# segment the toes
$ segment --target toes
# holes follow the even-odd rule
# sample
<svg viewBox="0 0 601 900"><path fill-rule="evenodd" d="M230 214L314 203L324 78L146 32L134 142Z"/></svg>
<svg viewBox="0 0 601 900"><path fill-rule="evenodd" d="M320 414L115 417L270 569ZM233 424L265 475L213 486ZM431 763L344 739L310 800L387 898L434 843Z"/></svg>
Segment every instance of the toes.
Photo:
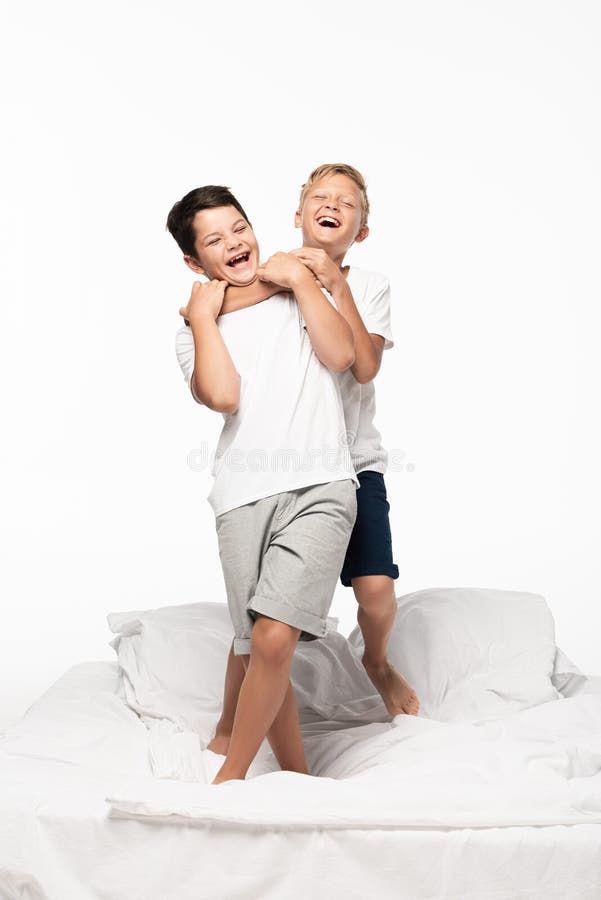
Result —
<svg viewBox="0 0 601 900"><path fill-rule="evenodd" d="M407 710L409 714L413 715L417 715L419 708L419 702L416 695L412 695L407 704Z"/></svg>

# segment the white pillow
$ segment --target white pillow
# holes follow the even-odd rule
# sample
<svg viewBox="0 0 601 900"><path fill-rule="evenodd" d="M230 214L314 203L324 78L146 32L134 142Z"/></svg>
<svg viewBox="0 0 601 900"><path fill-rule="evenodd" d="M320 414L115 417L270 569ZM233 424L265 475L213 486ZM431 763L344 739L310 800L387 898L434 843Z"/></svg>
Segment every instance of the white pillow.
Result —
<svg viewBox="0 0 601 900"><path fill-rule="evenodd" d="M146 725L150 726L154 720L166 718L187 730L196 731L205 744L211 739L220 714L227 657L233 634L226 604L202 603L139 611L110 613L107 618L110 629L119 635L109 643L115 649L122 672L124 698L129 706L139 714Z"/></svg>
<svg viewBox="0 0 601 900"><path fill-rule="evenodd" d="M420 700L420 715L442 721L467 721L494 719L515 711L556 699L560 697L551 680L556 652L553 617L543 597L532 593L491 589L442 588L423 590L398 598L396 618L389 644L389 656L392 663L414 688ZM360 656L363 652L362 634L357 627L348 638Z"/></svg>
<svg viewBox="0 0 601 900"><path fill-rule="evenodd" d="M149 727L158 719L167 719L184 729L196 731L204 745L210 741L221 713L226 665L233 632L226 604L205 602L143 611L112 613L108 615L109 628L119 635L109 643L116 651L123 676L122 697ZM328 619L329 629L325 637L314 641L298 643L292 668L291 680L295 688L302 722L317 718L347 722L385 721L391 719L347 639L336 631L336 619Z"/></svg>

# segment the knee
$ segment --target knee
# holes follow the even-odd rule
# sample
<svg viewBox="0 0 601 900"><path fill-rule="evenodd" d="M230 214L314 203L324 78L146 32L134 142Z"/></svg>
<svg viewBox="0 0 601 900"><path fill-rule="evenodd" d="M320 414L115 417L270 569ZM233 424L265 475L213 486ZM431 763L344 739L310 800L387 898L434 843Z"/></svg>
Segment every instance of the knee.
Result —
<svg viewBox="0 0 601 900"><path fill-rule="evenodd" d="M396 602L394 594L394 586L393 579L385 575L374 575L358 578L353 580L353 586L355 590L357 601L360 607L367 612L396 607Z"/></svg>
<svg viewBox="0 0 601 900"><path fill-rule="evenodd" d="M266 664L279 667L290 662L301 631L284 623L262 616L258 616L253 627L251 638L251 655L258 657Z"/></svg>

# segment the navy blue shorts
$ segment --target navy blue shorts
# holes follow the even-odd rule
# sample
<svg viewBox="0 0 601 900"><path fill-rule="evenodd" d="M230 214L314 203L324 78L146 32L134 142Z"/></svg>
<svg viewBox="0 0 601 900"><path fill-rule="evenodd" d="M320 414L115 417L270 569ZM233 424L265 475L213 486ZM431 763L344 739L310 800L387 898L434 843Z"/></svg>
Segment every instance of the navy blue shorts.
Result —
<svg viewBox="0 0 601 900"><path fill-rule="evenodd" d="M357 491L357 515L346 553L340 578L343 586L351 586L352 578L369 575L386 575L396 579L399 575L398 567L393 561L391 532L389 520L389 512L390 506L387 500L386 489L383 473L366 470L357 475L360 485Z"/></svg>

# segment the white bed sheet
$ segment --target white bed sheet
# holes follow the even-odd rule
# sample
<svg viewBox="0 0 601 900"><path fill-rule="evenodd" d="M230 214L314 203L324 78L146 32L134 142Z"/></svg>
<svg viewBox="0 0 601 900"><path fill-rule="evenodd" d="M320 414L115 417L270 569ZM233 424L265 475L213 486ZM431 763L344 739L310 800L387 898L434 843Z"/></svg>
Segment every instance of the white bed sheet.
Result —
<svg viewBox="0 0 601 900"><path fill-rule="evenodd" d="M189 736L169 732L152 735L120 698L117 663L92 662L73 667L0 740L0 899L5 900L102 900L232 898L360 897L473 900L529 897L596 900L601 896L601 679L589 681L576 695L482 725L449 725L411 717L351 729L319 724L304 727L309 758L320 779L277 772L258 774L272 765L268 753L264 753L250 781L215 787L205 784L202 752L198 769ZM170 767L171 778L156 778L156 765Z"/></svg>

